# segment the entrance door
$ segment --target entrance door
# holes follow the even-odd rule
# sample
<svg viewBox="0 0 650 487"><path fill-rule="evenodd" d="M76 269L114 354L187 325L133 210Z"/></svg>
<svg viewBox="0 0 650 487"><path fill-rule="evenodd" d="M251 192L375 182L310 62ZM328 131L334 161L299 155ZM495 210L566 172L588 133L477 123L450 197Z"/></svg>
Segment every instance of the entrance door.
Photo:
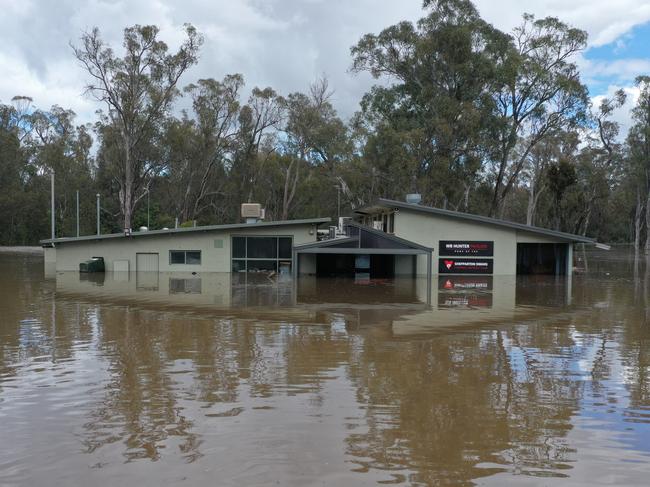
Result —
<svg viewBox="0 0 650 487"><path fill-rule="evenodd" d="M136 272L159 272L159 253L136 253Z"/></svg>

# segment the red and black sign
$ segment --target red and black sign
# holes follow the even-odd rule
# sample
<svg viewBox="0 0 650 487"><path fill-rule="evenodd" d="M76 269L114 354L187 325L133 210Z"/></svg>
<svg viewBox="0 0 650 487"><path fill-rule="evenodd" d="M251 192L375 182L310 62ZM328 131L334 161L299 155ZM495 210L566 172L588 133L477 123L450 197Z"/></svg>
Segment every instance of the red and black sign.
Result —
<svg viewBox="0 0 650 487"><path fill-rule="evenodd" d="M438 284L438 291L453 291L476 290L493 290L493 280L492 276L445 276L443 277L439 277Z"/></svg>
<svg viewBox="0 0 650 487"><path fill-rule="evenodd" d="M493 256L494 249L494 245L493 241L440 241L439 242L439 256L471 256L484 257Z"/></svg>
<svg viewBox="0 0 650 487"><path fill-rule="evenodd" d="M440 258L438 270L439 274L493 274L493 259L477 259L455 258Z"/></svg>

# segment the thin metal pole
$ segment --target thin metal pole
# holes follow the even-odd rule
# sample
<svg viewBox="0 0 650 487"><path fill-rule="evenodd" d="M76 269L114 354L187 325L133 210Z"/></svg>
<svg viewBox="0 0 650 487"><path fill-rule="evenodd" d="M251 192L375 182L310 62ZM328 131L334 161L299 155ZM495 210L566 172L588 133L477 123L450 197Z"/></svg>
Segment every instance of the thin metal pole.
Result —
<svg viewBox="0 0 650 487"><path fill-rule="evenodd" d="M54 179L55 177L55 173L53 169L51 172L51 238L54 239L55 237L55 183Z"/></svg>
<svg viewBox="0 0 650 487"><path fill-rule="evenodd" d="M100 194L98 193L96 194L97 206L96 210L97 216L97 235L100 235Z"/></svg>
<svg viewBox="0 0 650 487"><path fill-rule="evenodd" d="M76 236L79 237L80 235L80 221L79 200L79 190L77 190L76 193Z"/></svg>
<svg viewBox="0 0 650 487"><path fill-rule="evenodd" d="M431 297L432 291L432 253L427 251L427 305L431 305L432 299L432 295Z"/></svg>
<svg viewBox="0 0 650 487"><path fill-rule="evenodd" d="M150 194L148 189L147 192L147 228L150 229L150 200L149 196Z"/></svg>
<svg viewBox="0 0 650 487"><path fill-rule="evenodd" d="M337 201L338 217L340 220L341 214L340 193L341 190L340 185L337 185Z"/></svg>

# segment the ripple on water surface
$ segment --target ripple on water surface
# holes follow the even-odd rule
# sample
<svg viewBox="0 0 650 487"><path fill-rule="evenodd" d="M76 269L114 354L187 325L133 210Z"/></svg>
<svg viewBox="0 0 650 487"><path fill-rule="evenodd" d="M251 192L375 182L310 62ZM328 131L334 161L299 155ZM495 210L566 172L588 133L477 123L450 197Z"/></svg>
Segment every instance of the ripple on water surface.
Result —
<svg viewBox="0 0 650 487"><path fill-rule="evenodd" d="M33 257L0 255L0 445L0 485L269 485L371 485L377 482L410 485L519 483L544 486L557 479L566 484L646 485L650 469L650 330L646 324L650 293L642 271L639 279L605 276L607 261L594 254L591 268L600 274L574 277L571 283L549 279L492 278L489 290L452 292L433 286L429 297L421 280L380 281L359 285L347 280L303 279L296 284L257 275L243 282L233 275L186 276L189 284L167 275L119 278L109 275L88 279L71 272L43 279L41 261Z"/></svg>

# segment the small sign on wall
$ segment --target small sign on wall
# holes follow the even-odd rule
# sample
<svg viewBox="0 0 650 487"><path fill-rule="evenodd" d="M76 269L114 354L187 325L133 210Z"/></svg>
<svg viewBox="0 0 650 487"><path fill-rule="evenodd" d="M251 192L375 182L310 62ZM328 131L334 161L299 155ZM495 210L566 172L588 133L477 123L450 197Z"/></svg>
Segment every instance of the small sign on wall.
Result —
<svg viewBox="0 0 650 487"><path fill-rule="evenodd" d="M440 258L438 272L441 274L493 274L493 259L467 259L461 258L457 259L451 258Z"/></svg>
<svg viewBox="0 0 650 487"><path fill-rule="evenodd" d="M443 277L439 277L438 282L438 291L458 291L475 290L488 291L493 289L493 276L445 276Z"/></svg>
<svg viewBox="0 0 650 487"><path fill-rule="evenodd" d="M439 243L439 256L473 256L482 257L493 256L494 250L494 241L451 241L441 240Z"/></svg>

